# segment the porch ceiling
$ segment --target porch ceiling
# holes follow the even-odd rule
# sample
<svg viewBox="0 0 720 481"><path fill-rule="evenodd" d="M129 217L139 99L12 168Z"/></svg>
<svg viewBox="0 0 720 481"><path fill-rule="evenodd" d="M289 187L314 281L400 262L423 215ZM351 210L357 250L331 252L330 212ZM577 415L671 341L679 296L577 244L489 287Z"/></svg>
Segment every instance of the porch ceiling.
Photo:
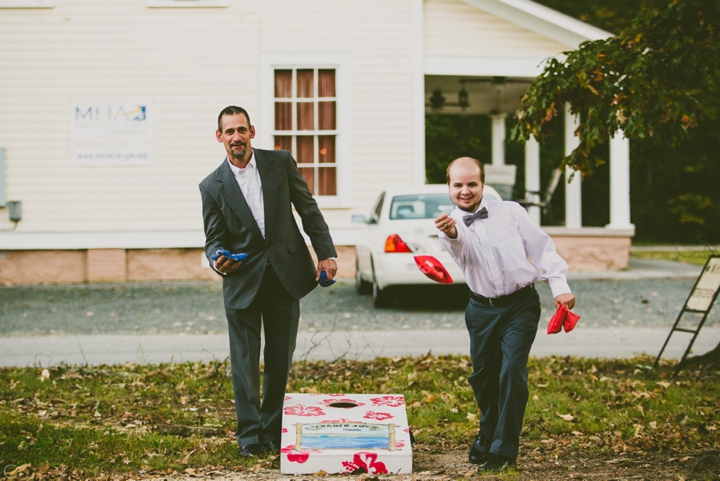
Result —
<svg viewBox="0 0 720 481"><path fill-rule="evenodd" d="M509 77L496 77L425 75L425 91L426 113L454 115L508 113L514 111L520 107L522 97L533 79L529 78ZM441 108L432 108L430 101L434 91L440 91L446 100ZM463 110L458 104L458 93L463 87L468 94L468 106Z"/></svg>

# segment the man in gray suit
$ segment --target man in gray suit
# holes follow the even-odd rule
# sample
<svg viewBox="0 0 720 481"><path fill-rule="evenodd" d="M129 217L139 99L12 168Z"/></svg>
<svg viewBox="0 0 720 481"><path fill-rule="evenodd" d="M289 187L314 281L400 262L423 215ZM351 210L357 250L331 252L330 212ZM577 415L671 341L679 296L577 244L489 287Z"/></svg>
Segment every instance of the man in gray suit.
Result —
<svg viewBox="0 0 720 481"><path fill-rule="evenodd" d="M268 451L278 453L280 446L282 407L288 375L295 347L299 316L299 300L316 287L323 270L331 281L337 272L336 254L328 228L309 189L289 152L252 149L251 142L256 132L245 109L230 105L220 112L216 139L224 145L228 156L220 166L200 183L206 240L205 252L212 266L223 278L223 294L229 331L231 367L238 428L236 434L241 456L250 457ZM302 220L303 229L310 239L319 260L316 268L293 215L293 205ZM265 343L262 405L260 404L259 365L261 325L264 325ZM219 250L248 254L247 258L240 262L221 255L215 260L211 259Z"/></svg>

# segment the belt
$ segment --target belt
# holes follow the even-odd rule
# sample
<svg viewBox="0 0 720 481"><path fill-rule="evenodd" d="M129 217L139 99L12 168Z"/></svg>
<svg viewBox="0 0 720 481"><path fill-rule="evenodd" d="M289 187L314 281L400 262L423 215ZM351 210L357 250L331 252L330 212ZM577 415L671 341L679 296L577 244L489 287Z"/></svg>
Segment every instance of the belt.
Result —
<svg viewBox="0 0 720 481"><path fill-rule="evenodd" d="M500 307L508 305L512 303L529 291L534 289L534 284L530 284L508 295L491 298L487 298L471 291L470 292L471 298L485 305L488 305L494 307Z"/></svg>

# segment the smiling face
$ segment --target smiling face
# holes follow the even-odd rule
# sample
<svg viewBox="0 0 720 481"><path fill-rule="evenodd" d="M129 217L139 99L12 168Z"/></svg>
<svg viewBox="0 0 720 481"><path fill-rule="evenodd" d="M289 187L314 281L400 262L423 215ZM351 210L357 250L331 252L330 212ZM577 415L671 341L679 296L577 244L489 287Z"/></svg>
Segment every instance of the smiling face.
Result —
<svg viewBox="0 0 720 481"><path fill-rule="evenodd" d="M252 153L251 140L255 135L255 131L253 126L249 125L247 117L243 114L236 114L232 115L224 115L221 119L221 130L216 131L216 139L224 145L229 159L233 164L240 168L245 168L251 157Z"/></svg>
<svg viewBox="0 0 720 481"><path fill-rule="evenodd" d="M481 179L481 168L475 161L463 159L459 159L450 166L448 173L448 177L449 191L452 202L461 210L472 213L477 209L482 200L484 185Z"/></svg>

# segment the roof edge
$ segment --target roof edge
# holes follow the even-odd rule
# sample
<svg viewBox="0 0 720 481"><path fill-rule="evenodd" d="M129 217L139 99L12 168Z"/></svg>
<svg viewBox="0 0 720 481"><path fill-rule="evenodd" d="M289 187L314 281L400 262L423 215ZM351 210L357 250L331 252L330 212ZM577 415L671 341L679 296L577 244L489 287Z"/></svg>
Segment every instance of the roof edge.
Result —
<svg viewBox="0 0 720 481"><path fill-rule="evenodd" d="M583 41L605 39L613 36L613 34L593 26L545 6L529 0L461 0L462 2L497 16L539 34L576 49Z"/></svg>

